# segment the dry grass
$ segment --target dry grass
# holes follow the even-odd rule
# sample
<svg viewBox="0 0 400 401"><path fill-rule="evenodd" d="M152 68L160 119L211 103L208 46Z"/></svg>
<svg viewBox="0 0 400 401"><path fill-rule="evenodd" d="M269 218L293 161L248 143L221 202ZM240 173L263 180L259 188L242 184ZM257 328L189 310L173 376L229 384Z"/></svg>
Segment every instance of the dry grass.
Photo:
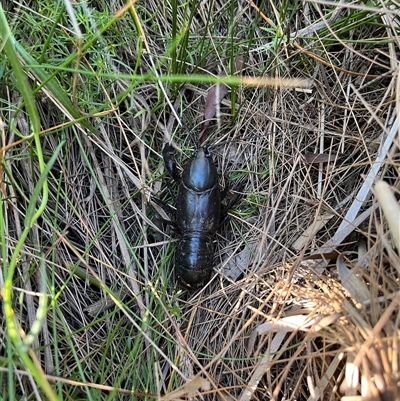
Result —
<svg viewBox="0 0 400 401"><path fill-rule="evenodd" d="M31 230L21 252L13 284L13 308L21 328L27 333L35 322L39 291L51 295L41 333L33 338L31 358L40 364L59 399L128 399L148 393L167 394L165 400L183 396L172 392L181 386L183 395L197 390L200 383L191 381L197 374L209 382L209 390L201 390L207 400L395 400L399 398L400 290L399 285L400 261L395 232L389 230L388 221L400 219L396 206L384 217L370 186L378 179L388 182L396 200L400 194L400 161L398 128L399 96L399 12L388 3L350 4L342 8L311 2L295 5L239 1L231 3L196 2L187 42L178 46L176 60L168 42L173 22L170 2L136 4L146 41L138 40L130 14L126 13L99 36L99 53L82 52L80 71L92 71L92 76L65 70L56 77L67 93L78 93L72 101L82 115L87 114L92 132L68 113L48 86L35 95L43 132L41 139L44 156L49 159L62 138L66 141L49 176L49 199L45 212ZM155 69L162 78L174 73L231 74L230 64L236 56L245 56L244 76L311 79L312 88L241 87L223 100L208 141L216 144L213 156L221 176L221 186L229 179L233 193L238 190L243 194L218 234L213 278L206 288L192 293L176 289L172 275L174 240L149 201L150 194L171 202L171 181L165 174L161 154L162 144L171 138L186 151L179 157L183 162L189 155L193 135L203 118L205 100L210 83L130 82L127 75ZM18 134L29 135L29 119L17 110L19 96L4 77L2 88L3 145L11 145L3 156L3 220L6 255L11 255L24 227L24 214L39 174L34 148L28 140L18 144ZM4 398L11 397L10 379L17 399L46 399L10 344L3 323L0 328L1 370L0 391ZM24 21L37 10L31 3L19 8L8 7L10 25L18 32L17 16ZM47 63L62 64L66 43L58 43ZM67 45L74 47L68 18L59 20ZM93 6L90 23L93 35L101 30ZM109 20L124 5L113 3L109 10ZM183 29L183 11L178 9L178 29ZM45 38L31 37L31 47ZM329 19L322 27L311 25ZM32 80L34 69L26 68Z"/></svg>

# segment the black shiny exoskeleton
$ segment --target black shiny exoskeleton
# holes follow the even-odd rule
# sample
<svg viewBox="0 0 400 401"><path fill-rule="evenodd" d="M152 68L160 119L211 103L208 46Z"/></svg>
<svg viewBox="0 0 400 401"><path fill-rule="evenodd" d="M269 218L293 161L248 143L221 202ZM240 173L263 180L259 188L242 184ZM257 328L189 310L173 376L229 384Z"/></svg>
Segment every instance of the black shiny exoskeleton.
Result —
<svg viewBox="0 0 400 401"><path fill-rule="evenodd" d="M175 221L178 228L179 240L175 256L175 273L177 278L186 288L193 289L203 286L209 281L213 267L214 247L213 240L220 222L221 202L221 194L217 170L214 164L208 147L199 147L186 164L180 177L173 159L173 148L167 144L163 150L163 155L166 166L175 180L179 182L179 187L176 206L176 217Z"/></svg>

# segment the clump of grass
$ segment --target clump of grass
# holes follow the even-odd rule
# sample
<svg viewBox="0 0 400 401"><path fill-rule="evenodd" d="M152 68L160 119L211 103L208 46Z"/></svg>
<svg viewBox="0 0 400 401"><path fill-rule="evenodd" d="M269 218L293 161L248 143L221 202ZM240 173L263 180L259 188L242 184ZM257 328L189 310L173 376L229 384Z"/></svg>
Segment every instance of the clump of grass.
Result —
<svg viewBox="0 0 400 401"><path fill-rule="evenodd" d="M389 183L392 198L399 195L399 177L397 101L398 13L389 3L376 5L269 2L153 2L129 4L97 2L10 3L0 8L1 50L1 221L2 267L0 285L2 297L0 391L3 399L109 399L154 398L175 399L200 391L206 399L345 400L397 399L398 395L398 297L399 253L390 241L397 235L390 223L398 215L383 216L370 188L377 177ZM220 79L231 87L210 124L208 140L224 186L229 180L231 192L242 194L217 236L214 276L207 287L193 294L175 287L173 275L175 236L161 218L169 217L151 201L154 196L172 203L177 190L165 173L161 153L163 142L172 141L185 151L176 156L183 165L200 130L208 88ZM289 88L279 85L286 79L310 79L312 86ZM272 86L245 85L247 78L276 78ZM242 57L244 67L238 75L237 59Z"/></svg>

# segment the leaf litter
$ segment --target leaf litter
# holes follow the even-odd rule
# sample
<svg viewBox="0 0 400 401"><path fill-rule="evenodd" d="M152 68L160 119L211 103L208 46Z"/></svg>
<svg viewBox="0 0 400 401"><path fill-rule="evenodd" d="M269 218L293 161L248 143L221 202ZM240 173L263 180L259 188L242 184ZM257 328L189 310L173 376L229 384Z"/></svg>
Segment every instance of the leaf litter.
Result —
<svg viewBox="0 0 400 401"><path fill-rule="evenodd" d="M165 84L159 83L166 99L164 109L160 108L156 85L141 84L135 87L124 107L96 116L97 135L81 136L67 126L68 152L59 160L64 201L59 201L60 183L52 178L47 216L57 216L57 225L48 217L37 223L30 243L38 245L40 236L52 244L48 275L54 274L62 317L49 313L47 327L58 327L58 357L66 364L65 376L76 376L77 361L85 361L85 379L96 381L99 366L110 368L104 376L104 386L123 382L124 389L146 390L132 379L139 369L138 362L130 360L132 347L123 348L134 339L144 357L141 368L160 372L156 385L165 399L198 398L226 400L394 400L399 398L399 213L398 66L399 43L392 8L369 9L364 26L354 24L346 31L344 18L363 11L363 5L343 3L323 8L313 1L301 5L302 20L288 22L288 43L277 46L264 38L264 25L269 27L277 9L269 3L262 8L251 2L242 2L235 26L243 28L242 37L258 16L255 40L248 52L246 63L237 63L236 70L260 87L238 87L235 106L226 97L226 84L187 86L179 93L184 99L181 110L170 97ZM218 236L215 273L209 285L198 293L181 295L172 284L171 242L153 222L154 213L147 200L155 193L168 198L160 155L163 141L174 139L182 150L190 142L186 131L173 128L185 121L192 126L200 126L206 113L208 142L228 143L213 154L221 174L236 175L246 181L237 214L233 214ZM40 108L47 133L44 149L50 154L57 141L51 130L63 122L59 100L46 88ZM10 248L17 241L21 219L17 212L26 208L25 195L4 181L11 195L5 215ZM11 147L5 161L7 172L23 188L29 188L36 171ZM35 288L35 277L24 273L44 257L27 244L15 288ZM41 346L47 349L52 340L47 330L35 348L47 374L55 371L52 355L41 356ZM25 297L15 315L29 325L34 303L33 297ZM147 33L147 65L156 66L150 55L165 54L158 40ZM277 84L289 78L313 81L311 88L294 90ZM75 273L78 266L88 275L95 273L98 284L107 285L108 293ZM116 96L128 89L126 81L106 82ZM160 4L151 1L145 6L151 15L163 15ZM255 78L264 75L278 78L271 88ZM120 57L126 66L130 66L132 47ZM235 163L229 144L234 142L240 168ZM20 131L30 125L22 119L15 121ZM26 393L32 393L32 383L20 382ZM70 356L71 340L76 347L77 360ZM109 315L110 298L118 311ZM166 21L157 21L167 33L170 29ZM64 240L53 242L54 231ZM218 58L226 69L229 60ZM133 365L129 375L122 369ZM317 259L305 260L308 255L317 255ZM351 30L350 40L341 40ZM6 120L3 130L11 125Z"/></svg>

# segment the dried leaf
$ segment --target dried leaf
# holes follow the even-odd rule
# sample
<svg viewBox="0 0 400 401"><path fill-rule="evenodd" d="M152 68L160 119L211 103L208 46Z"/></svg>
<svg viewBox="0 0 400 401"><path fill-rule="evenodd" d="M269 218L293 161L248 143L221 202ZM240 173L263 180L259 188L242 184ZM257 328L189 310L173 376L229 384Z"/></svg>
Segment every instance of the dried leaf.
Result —
<svg viewBox="0 0 400 401"><path fill-rule="evenodd" d="M307 153L304 156L305 162L311 164L327 163L335 159L337 155L333 153L329 154L308 153Z"/></svg>
<svg viewBox="0 0 400 401"><path fill-rule="evenodd" d="M251 259L254 254L254 252L251 248L247 247L233 257L228 260L223 269L224 275L234 281L238 279L240 275L242 275L245 269L247 269L250 263Z"/></svg>
<svg viewBox="0 0 400 401"><path fill-rule="evenodd" d="M195 393L201 390L206 391L210 390L211 386L210 382L206 379L200 376L196 376L191 380L186 383L182 386L170 393L163 396L158 399L162 401L167 401L178 400L182 397L191 394Z"/></svg>
<svg viewBox="0 0 400 401"><path fill-rule="evenodd" d="M223 98L228 92L228 87L223 84L216 84L209 89L205 105L204 120L208 120L214 117L219 106Z"/></svg>
<svg viewBox="0 0 400 401"><path fill-rule="evenodd" d="M243 70L244 66L244 63L243 56L237 56L235 60L235 74L239 73Z"/></svg>
<svg viewBox="0 0 400 401"><path fill-rule="evenodd" d="M331 214L329 215L318 215L312 223L298 238L292 245L293 249L298 250L298 251L302 249L306 246L319 230L325 226L328 221L335 216Z"/></svg>
<svg viewBox="0 0 400 401"><path fill-rule="evenodd" d="M187 394L193 393L199 390L207 391L210 390L211 386L210 382L206 379L200 376L197 376L183 386Z"/></svg>
<svg viewBox="0 0 400 401"><path fill-rule="evenodd" d="M304 330L314 324L319 319L314 317L310 319L310 317L306 315L296 315L282 318L274 322L267 322L260 325L255 329L258 335L265 334L272 332L291 332L297 330Z"/></svg>
<svg viewBox="0 0 400 401"><path fill-rule="evenodd" d="M320 399L325 399L325 397L322 397L326 388L329 384L337 371L338 367L339 366L341 361L339 355L336 355L326 370L322 375L321 373L321 379L317 387L314 388L315 394L307 399L307 401L316 401ZM342 397L342 401L345 399L343 398Z"/></svg>
<svg viewBox="0 0 400 401"><path fill-rule="evenodd" d="M337 267L340 280L342 284L346 289L349 293L352 298L357 302L361 303L365 301L370 299L370 293L368 289L364 283L356 276L355 271L350 269L346 266L342 255L340 255L337 260Z"/></svg>
<svg viewBox="0 0 400 401"><path fill-rule="evenodd" d="M250 401L257 386L281 345L284 340L287 333L296 330L302 330L315 324L314 329L319 330L332 324L341 314L334 314L329 316L319 316L312 318L305 315L298 315L282 318L275 322L268 322L260 325L251 335L249 340L249 344L247 352L249 357L253 352L256 338L259 335L266 334L270 332L276 332L272 339L269 349L269 353L259 361L248 384L240 397L240 401ZM336 358L326 371L325 375L329 375L330 380L340 359ZM328 383L328 379L322 384L324 388Z"/></svg>
<svg viewBox="0 0 400 401"><path fill-rule="evenodd" d="M288 332L293 331L299 329L304 326L305 322L307 322L308 317L305 315L299 315L295 316L291 316L286 318L282 318L274 322L267 322L262 324L257 327L256 331L259 335L268 333L269 332L283 332L281 331ZM309 322L308 326L313 323Z"/></svg>
<svg viewBox="0 0 400 401"><path fill-rule="evenodd" d="M228 92L228 87L223 84L214 84L208 91L206 101L203 121L201 125L199 137L200 145L206 140L206 130L209 124L211 119L216 115L218 109L223 98Z"/></svg>
<svg viewBox="0 0 400 401"><path fill-rule="evenodd" d="M365 178L365 180L357 194L352 204L348 210L342 222L333 237L322 246L323 252L329 252L334 250L364 219L368 217L373 208L369 211L365 211L359 215L360 210L370 193L371 187L380 169L393 142L397 136L399 125L399 119L396 119L389 131L381 135L382 141L378 150L376 159L372 163L370 170ZM394 115L396 116L397 112L393 111Z"/></svg>
<svg viewBox="0 0 400 401"><path fill-rule="evenodd" d="M396 200L389 186L386 182L382 181L378 181L375 186L374 191L379 204L382 209L388 223L390 231L391 232L394 244L398 251L400 252L400 206Z"/></svg>
<svg viewBox="0 0 400 401"><path fill-rule="evenodd" d="M350 395L355 395L355 392L359 384L359 367L353 363L352 362L348 362L346 363L345 372L345 378L342 383L339 390L349 396Z"/></svg>
<svg viewBox="0 0 400 401"><path fill-rule="evenodd" d="M258 362L248 383L246 387L243 391L239 399L241 401L250 401L260 381L264 375L270 363L274 358L281 345L285 338L286 332L282 332L275 335L272 340L269 349L269 353Z"/></svg>

